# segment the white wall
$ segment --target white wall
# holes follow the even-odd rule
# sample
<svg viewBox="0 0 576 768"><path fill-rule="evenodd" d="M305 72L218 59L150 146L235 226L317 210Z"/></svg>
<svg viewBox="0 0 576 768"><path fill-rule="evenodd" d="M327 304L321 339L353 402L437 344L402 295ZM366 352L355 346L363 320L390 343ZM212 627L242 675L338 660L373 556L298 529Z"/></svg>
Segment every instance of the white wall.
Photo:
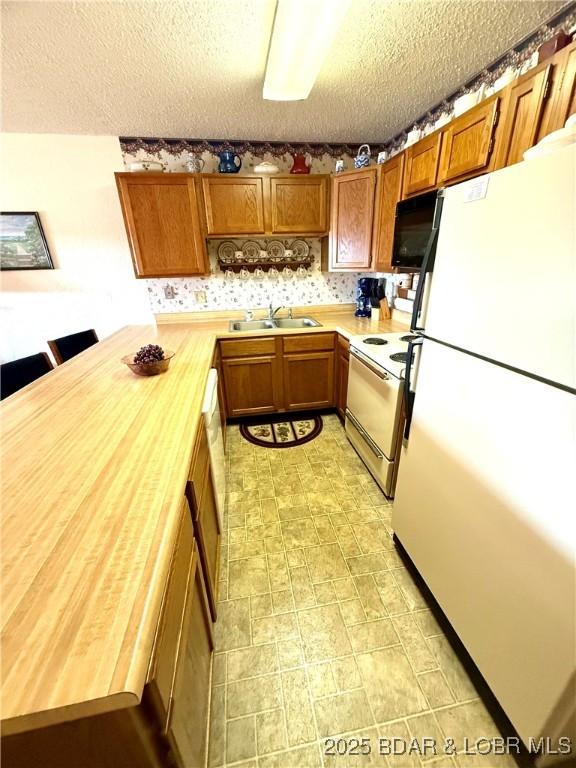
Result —
<svg viewBox="0 0 576 768"><path fill-rule="evenodd" d="M124 169L118 137L2 133L0 137L0 211L35 211L39 213L55 266L55 270L2 272L0 276L0 359L4 361L47 350L46 339L93 327L102 338L128 323L144 323L152 321L145 283L135 279L113 174Z"/></svg>

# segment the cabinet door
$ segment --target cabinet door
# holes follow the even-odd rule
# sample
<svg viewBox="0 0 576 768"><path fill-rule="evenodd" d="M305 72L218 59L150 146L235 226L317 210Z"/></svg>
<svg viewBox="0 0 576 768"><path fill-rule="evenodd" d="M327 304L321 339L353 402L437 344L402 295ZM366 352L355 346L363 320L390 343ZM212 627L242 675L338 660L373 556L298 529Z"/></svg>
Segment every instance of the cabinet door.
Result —
<svg viewBox="0 0 576 768"><path fill-rule="evenodd" d="M375 263L375 271L388 272L393 271L391 262L393 246L396 215L396 205L401 198L404 163L404 154L399 154L379 167L376 194L376 209L374 229Z"/></svg>
<svg viewBox="0 0 576 768"><path fill-rule="evenodd" d="M334 394L334 352L330 351L320 352L285 354L283 358L284 384L284 405L287 410L300 410L331 407L335 405Z"/></svg>
<svg viewBox="0 0 576 768"><path fill-rule="evenodd" d="M271 230L273 234L325 234L328 230L328 176L293 176L289 178L270 178Z"/></svg>
<svg viewBox="0 0 576 768"><path fill-rule="evenodd" d="M372 238L376 176L376 169L372 168L333 176L332 183L331 220L330 239L330 270L351 271L370 270L372 261Z"/></svg>
<svg viewBox="0 0 576 768"><path fill-rule="evenodd" d="M194 529L198 546L212 618L216 622L217 614L218 575L221 531L217 510L215 494L209 462L205 466L204 476L197 486L192 481L188 481L186 488L186 496L188 500L194 521Z"/></svg>
<svg viewBox="0 0 576 768"><path fill-rule="evenodd" d="M224 359L222 363L223 368L228 415L233 417L244 415L272 412L280 409L280 374L277 363L277 358L275 356L246 357L235 359Z"/></svg>
<svg viewBox="0 0 576 768"><path fill-rule="evenodd" d="M199 181L185 174L150 174L118 173L116 179L136 277L184 276L209 273L208 262Z"/></svg>
<svg viewBox="0 0 576 768"><path fill-rule="evenodd" d="M438 165L442 135L438 133L428 136L406 150L405 155L405 167L403 185L403 197L433 189L436 185Z"/></svg>
<svg viewBox="0 0 576 768"><path fill-rule="evenodd" d="M555 130L562 128L569 117L576 112L576 40L554 56L555 75L553 87L548 106L550 113L549 119L546 123L545 132L540 133L540 138Z"/></svg>
<svg viewBox="0 0 576 768"><path fill-rule="evenodd" d="M163 601L161 617L155 642L147 692L151 697L160 725L163 731L167 723L174 683L183 622L190 566L194 547L194 542L191 511L187 502L183 500L180 528L176 545L172 558L170 573Z"/></svg>
<svg viewBox="0 0 576 768"><path fill-rule="evenodd" d="M537 139L545 101L548 92L552 69L552 65L546 65L526 74L509 85L504 94L503 114L503 123L498 144L498 155L496 165L499 169L522 161L524 152L535 144Z"/></svg>
<svg viewBox="0 0 576 768"><path fill-rule="evenodd" d="M170 711L170 719L167 734L171 748L179 768L197 768L206 764L207 746L207 726L208 726L213 638L204 582L197 549L192 557L176 677Z"/></svg>
<svg viewBox="0 0 576 768"><path fill-rule="evenodd" d="M451 181L463 176L476 173L480 173L488 169L493 146L494 131L498 115L499 97L494 96L468 111L451 122L444 131L438 179L440 183Z"/></svg>
<svg viewBox="0 0 576 768"><path fill-rule="evenodd" d="M202 176L202 182L206 209L207 229L208 235L265 234L266 229L264 215L265 185L268 179L236 176L214 175Z"/></svg>

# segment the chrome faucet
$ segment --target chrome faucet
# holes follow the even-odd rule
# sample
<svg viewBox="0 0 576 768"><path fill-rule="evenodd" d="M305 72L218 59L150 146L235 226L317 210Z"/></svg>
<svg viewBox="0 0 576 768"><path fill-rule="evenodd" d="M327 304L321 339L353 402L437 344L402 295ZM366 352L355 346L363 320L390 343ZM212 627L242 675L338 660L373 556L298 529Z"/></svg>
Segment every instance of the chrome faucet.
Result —
<svg viewBox="0 0 576 768"><path fill-rule="evenodd" d="M272 303L270 303L268 311L268 318L269 320L273 320L277 312L278 312L282 309L285 308L283 304L274 309Z"/></svg>

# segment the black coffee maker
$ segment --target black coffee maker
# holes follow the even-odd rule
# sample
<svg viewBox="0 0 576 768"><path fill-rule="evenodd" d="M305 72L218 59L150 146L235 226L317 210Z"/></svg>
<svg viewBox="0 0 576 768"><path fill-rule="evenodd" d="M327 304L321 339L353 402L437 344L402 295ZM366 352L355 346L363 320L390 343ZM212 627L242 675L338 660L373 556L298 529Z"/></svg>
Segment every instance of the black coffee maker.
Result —
<svg viewBox="0 0 576 768"><path fill-rule="evenodd" d="M372 307L379 307L381 299L385 297L386 278L375 278L363 277L358 280L358 293L357 295L355 317L370 318Z"/></svg>

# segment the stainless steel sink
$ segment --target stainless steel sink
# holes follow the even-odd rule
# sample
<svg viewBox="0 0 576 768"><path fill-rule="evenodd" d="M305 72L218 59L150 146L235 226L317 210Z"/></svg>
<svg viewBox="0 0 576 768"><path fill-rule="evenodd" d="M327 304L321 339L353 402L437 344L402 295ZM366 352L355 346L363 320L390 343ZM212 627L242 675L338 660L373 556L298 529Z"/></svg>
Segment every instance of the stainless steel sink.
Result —
<svg viewBox="0 0 576 768"><path fill-rule="evenodd" d="M270 320L229 321L229 331L252 331L263 330L303 328L322 326L319 322L309 317L302 317L298 318L285 318Z"/></svg>
<svg viewBox="0 0 576 768"><path fill-rule="evenodd" d="M276 319L274 322L278 328L294 328L317 327L321 325L318 321L308 317L302 317L298 318L288 318Z"/></svg>
<svg viewBox="0 0 576 768"><path fill-rule="evenodd" d="M231 321L229 325L229 330L232 331L267 330L276 328L274 321L266 320L251 320L249 321Z"/></svg>

